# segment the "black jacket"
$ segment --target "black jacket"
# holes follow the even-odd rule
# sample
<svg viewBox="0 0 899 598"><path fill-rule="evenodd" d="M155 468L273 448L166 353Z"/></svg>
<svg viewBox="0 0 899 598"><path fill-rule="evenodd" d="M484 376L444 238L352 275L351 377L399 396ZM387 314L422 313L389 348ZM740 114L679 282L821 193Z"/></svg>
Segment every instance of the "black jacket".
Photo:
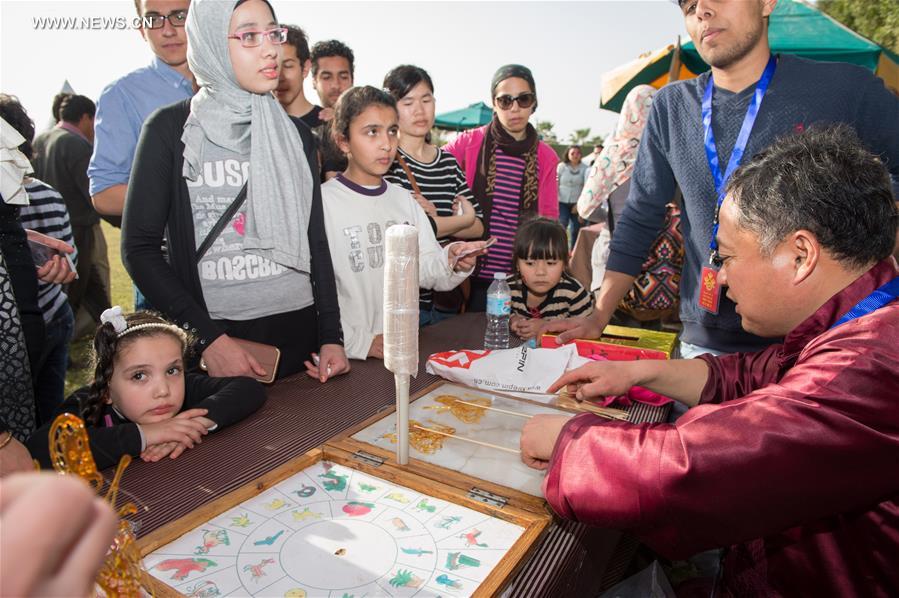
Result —
<svg viewBox="0 0 899 598"><path fill-rule="evenodd" d="M216 431L239 421L256 411L266 400L264 389L257 381L246 377L214 378L200 374L186 374L184 403L181 410L200 408L208 410L206 417L217 424ZM136 457L141 454L141 435L136 424L120 416L111 406L107 405L101 415L101 424L97 427L87 427L91 450L98 469L104 469L116 465L121 457L126 454ZM36 430L26 444L32 456L40 462L43 468L51 468L49 448L49 434L53 420ZM82 414L81 401L87 397L88 387L74 391L58 409L53 418L63 413ZM107 416L112 425L108 425Z"/></svg>
<svg viewBox="0 0 899 598"><path fill-rule="evenodd" d="M156 110L144 123L136 151L124 209L121 247L124 264L136 284L154 307L198 338L200 352L224 332L223 328L210 318L203 296L196 260L196 239L189 193L182 173L184 147L181 138L190 109L190 99ZM324 225L320 185L315 179L308 232L311 256L311 279L318 324L318 344L343 344L335 278ZM308 127L298 119L291 117L299 132L313 177L319 172L315 139ZM167 262L160 247L165 236L169 256Z"/></svg>

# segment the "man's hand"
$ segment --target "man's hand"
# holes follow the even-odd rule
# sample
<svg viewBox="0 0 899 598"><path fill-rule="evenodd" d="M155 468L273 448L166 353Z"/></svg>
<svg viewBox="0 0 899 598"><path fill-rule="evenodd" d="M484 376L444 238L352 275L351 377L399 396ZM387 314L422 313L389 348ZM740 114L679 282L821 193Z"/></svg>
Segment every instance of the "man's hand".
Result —
<svg viewBox="0 0 899 598"><path fill-rule="evenodd" d="M383 335L376 335L373 340L370 348L368 353L368 357L373 357L379 359L384 359Z"/></svg>
<svg viewBox="0 0 899 598"><path fill-rule="evenodd" d="M437 208L431 201L427 200L424 196L419 193L412 192L412 196L415 200L422 208L426 214L432 218L437 217Z"/></svg>
<svg viewBox="0 0 899 598"><path fill-rule="evenodd" d="M597 361L566 372L547 389L547 393L554 393L564 388L578 400L586 400L599 397L625 395L634 386L638 384L638 373L644 362L640 361Z"/></svg>
<svg viewBox="0 0 899 598"><path fill-rule="evenodd" d="M86 596L92 593L95 578L115 534L117 518L111 507L95 495L88 485L72 476L33 473L13 475L0 481L0 555L0 595L21 597L42 596Z"/></svg>
<svg viewBox="0 0 899 598"><path fill-rule="evenodd" d="M510 319L510 328L514 334L523 340L528 340L536 337L541 333L543 326L547 323L540 319L527 318L517 314Z"/></svg>
<svg viewBox="0 0 899 598"><path fill-rule="evenodd" d="M243 376L255 378L264 378L267 374L266 370L260 365L256 359L242 348L229 335L223 334L214 340L202 353L202 357L209 375L213 377L222 377Z"/></svg>
<svg viewBox="0 0 899 598"><path fill-rule="evenodd" d="M558 334L556 340L559 345L578 339L597 339L601 337L602 332L608 323L608 318L603 318L599 312L595 311L589 315L549 321L542 326L541 334Z"/></svg>
<svg viewBox="0 0 899 598"><path fill-rule="evenodd" d="M529 467L540 470L548 469L550 459L558 437L565 424L570 420L572 416L558 415L546 415L542 414L533 416L523 427L520 439L521 459Z"/></svg>
<svg viewBox="0 0 899 598"><path fill-rule="evenodd" d="M322 383L326 382L329 378L343 374L350 371L350 365L345 353L344 349L341 345L333 344L326 344L321 346L320 354L312 353L312 361L305 361L306 372L310 377L317 378Z"/></svg>

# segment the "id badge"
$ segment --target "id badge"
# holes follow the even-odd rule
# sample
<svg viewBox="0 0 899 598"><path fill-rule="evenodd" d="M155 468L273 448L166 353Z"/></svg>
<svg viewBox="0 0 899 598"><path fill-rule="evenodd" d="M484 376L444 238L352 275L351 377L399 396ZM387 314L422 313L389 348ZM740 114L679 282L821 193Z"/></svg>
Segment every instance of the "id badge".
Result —
<svg viewBox="0 0 899 598"><path fill-rule="evenodd" d="M704 310L717 315L719 310L720 294L720 286L717 279L719 271L709 266L702 267L699 289L698 306Z"/></svg>

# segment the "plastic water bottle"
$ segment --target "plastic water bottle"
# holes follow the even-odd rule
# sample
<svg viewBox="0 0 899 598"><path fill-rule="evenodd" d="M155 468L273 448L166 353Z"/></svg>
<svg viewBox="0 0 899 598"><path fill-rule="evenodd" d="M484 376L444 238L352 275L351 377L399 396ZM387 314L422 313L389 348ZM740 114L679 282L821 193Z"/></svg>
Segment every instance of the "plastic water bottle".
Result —
<svg viewBox="0 0 899 598"><path fill-rule="evenodd" d="M486 310L487 322L484 344L485 349L508 349L510 336L509 325L511 310L511 290L506 281L506 273L494 273L494 280L488 289Z"/></svg>

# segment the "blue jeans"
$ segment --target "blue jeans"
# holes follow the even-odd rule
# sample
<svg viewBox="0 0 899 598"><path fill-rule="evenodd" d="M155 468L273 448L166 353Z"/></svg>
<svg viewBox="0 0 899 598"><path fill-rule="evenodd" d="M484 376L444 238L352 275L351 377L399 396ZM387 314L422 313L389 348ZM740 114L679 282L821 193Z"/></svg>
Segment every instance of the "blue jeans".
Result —
<svg viewBox="0 0 899 598"><path fill-rule="evenodd" d="M420 309L419 327L423 327L437 323L450 318L458 314L439 311L432 303L430 310Z"/></svg>
<svg viewBox="0 0 899 598"><path fill-rule="evenodd" d="M133 284L134 294L134 311L145 310L152 310L153 308L149 303L146 298L141 292L136 285ZM123 310L127 313L127 309Z"/></svg>
<svg viewBox="0 0 899 598"><path fill-rule="evenodd" d="M568 233L569 245L569 250L572 249L577 238L581 226L579 218L577 214L572 214L571 209L577 204L567 204L559 202L559 221Z"/></svg>
<svg viewBox="0 0 899 598"><path fill-rule="evenodd" d="M46 337L38 367L33 374L33 380L38 426L50 421L55 411L63 400L68 359L69 344L72 337L74 325L74 317L70 306L67 301L63 306L59 308L53 318L45 327Z"/></svg>

